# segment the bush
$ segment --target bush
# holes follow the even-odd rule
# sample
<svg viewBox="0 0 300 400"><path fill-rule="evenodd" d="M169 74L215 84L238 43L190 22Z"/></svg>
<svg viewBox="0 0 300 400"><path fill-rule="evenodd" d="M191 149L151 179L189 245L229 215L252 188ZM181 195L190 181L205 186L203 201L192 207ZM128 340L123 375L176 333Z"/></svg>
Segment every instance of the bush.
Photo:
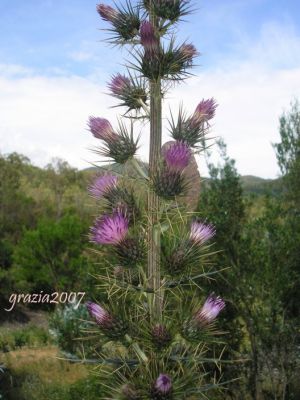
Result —
<svg viewBox="0 0 300 400"><path fill-rule="evenodd" d="M70 356L82 357L83 353L86 357L90 357L94 355L95 349L90 344L86 337L82 340L79 339L83 337L83 330L88 326L86 322L88 319L88 312L85 306L81 304L77 310L74 305L65 306L64 308L58 308L52 315L49 321L50 332L56 341L61 350L68 354Z"/></svg>

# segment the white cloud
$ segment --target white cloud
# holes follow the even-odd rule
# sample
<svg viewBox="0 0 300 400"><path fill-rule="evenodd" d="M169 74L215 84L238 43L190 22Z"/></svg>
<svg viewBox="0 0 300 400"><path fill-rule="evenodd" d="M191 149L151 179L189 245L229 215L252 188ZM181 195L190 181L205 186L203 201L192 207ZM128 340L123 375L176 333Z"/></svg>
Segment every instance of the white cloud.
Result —
<svg viewBox="0 0 300 400"><path fill-rule="evenodd" d="M300 40L291 29L276 31L276 25L262 28L261 41L252 44L252 48L244 59L226 60L217 70L197 71L197 77L190 79L186 85L181 85L169 94L169 103L176 109L182 99L188 111L192 112L201 98L214 97L218 100L219 106L212 133L213 136L222 136L228 145L229 155L237 160L237 166L240 174L250 174L266 177L276 177L278 170L274 152L270 143L279 141L278 128L278 117L289 104L293 97L300 97L300 68L296 66L291 54L300 54ZM95 77L62 76L50 77L38 76L20 66L7 66L0 66L0 124L1 152L17 151L29 156L34 163L44 166L53 157L61 157L67 160L73 165L81 168L89 165L87 161L95 161L96 156L87 150L97 143L86 130L86 122L89 115L99 115L115 121L116 112L121 110L108 108L116 104L115 100L104 94L107 89L95 83ZM275 51L274 38L281 36L283 40L278 45L281 50L286 46L286 51L282 55L282 59L289 58L288 64L281 62L277 54L274 69L269 59ZM147 153L148 135L146 127L142 136L143 145L140 154L145 159ZM106 81L111 74L101 72L101 82ZM202 161L201 166L202 175L207 174ZM168 107L164 108L168 114Z"/></svg>
<svg viewBox="0 0 300 400"><path fill-rule="evenodd" d="M93 55L91 52L83 51L74 51L76 52L71 52L69 55L69 57L73 60L78 62L82 62L87 61L93 59Z"/></svg>

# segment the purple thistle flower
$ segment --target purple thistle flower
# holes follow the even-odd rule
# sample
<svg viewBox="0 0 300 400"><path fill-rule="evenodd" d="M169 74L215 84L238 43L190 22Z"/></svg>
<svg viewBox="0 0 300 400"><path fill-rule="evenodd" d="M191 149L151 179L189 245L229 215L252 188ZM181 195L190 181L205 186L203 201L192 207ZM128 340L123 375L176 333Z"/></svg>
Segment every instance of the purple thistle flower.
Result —
<svg viewBox="0 0 300 400"><path fill-rule="evenodd" d="M171 379L168 375L164 374L160 374L155 383L155 389L159 392L163 394L165 394L169 393L172 388L172 383Z"/></svg>
<svg viewBox="0 0 300 400"><path fill-rule="evenodd" d="M206 300L204 304L201 309L197 312L194 318L201 325L205 325L210 323L214 321L220 312L225 306L224 300L220 298L222 297L217 297L213 294L211 294Z"/></svg>
<svg viewBox="0 0 300 400"><path fill-rule="evenodd" d="M198 54L197 50L193 44L183 44L179 49L180 52L183 59L188 62L191 62L194 57Z"/></svg>
<svg viewBox="0 0 300 400"><path fill-rule="evenodd" d="M104 308L97 304L89 301L86 304L88 311L91 317L95 319L96 323L101 327L107 329L111 328L114 324L114 320L113 318Z"/></svg>
<svg viewBox="0 0 300 400"><path fill-rule="evenodd" d="M92 115L89 119L88 124L89 128L92 133L96 138L101 139L109 143L114 143L112 142L118 141L119 137L114 131L110 123L107 119L96 117L92 117Z"/></svg>
<svg viewBox="0 0 300 400"><path fill-rule="evenodd" d="M93 196L98 199L102 197L106 194L110 192L110 190L111 190L116 187L118 179L117 176L115 176L111 174L107 174L96 178L93 184L88 189L92 196Z"/></svg>
<svg viewBox="0 0 300 400"><path fill-rule="evenodd" d="M191 156L191 150L188 145L183 142L179 141L176 141L166 148L163 155L166 163L169 168L177 171L181 171L188 166Z"/></svg>
<svg viewBox="0 0 300 400"><path fill-rule="evenodd" d="M200 124L204 122L208 122L210 120L215 116L215 112L218 105L217 106L216 99L213 98L205 100L204 99L199 103L193 115L190 120L190 123L195 127L199 126Z"/></svg>
<svg viewBox="0 0 300 400"><path fill-rule="evenodd" d="M148 21L144 21L141 25L140 29L140 33L141 43L145 50L146 54L148 54L151 56L157 53L158 51L158 40L155 34L155 30L152 24Z"/></svg>
<svg viewBox="0 0 300 400"><path fill-rule="evenodd" d="M118 74L114 76L113 77L111 82L108 86L111 91L114 95L123 95L126 90L127 89L131 86L130 79L124 75Z"/></svg>
<svg viewBox="0 0 300 400"><path fill-rule="evenodd" d="M199 244L203 244L209 240L214 236L216 232L214 227L211 225L202 223L201 221L197 221L192 222L191 227L190 236L190 240L196 244L201 245Z"/></svg>
<svg viewBox="0 0 300 400"><path fill-rule="evenodd" d="M91 241L98 244L111 244L115 245L121 242L125 237L128 231L129 222L122 214L116 213L112 215L105 215L101 218L97 219L95 225L91 229Z"/></svg>
<svg viewBox="0 0 300 400"><path fill-rule="evenodd" d="M115 9L110 6L104 4L101 4L97 5L97 12L99 13L103 20L111 22L113 22L118 18L119 14Z"/></svg>

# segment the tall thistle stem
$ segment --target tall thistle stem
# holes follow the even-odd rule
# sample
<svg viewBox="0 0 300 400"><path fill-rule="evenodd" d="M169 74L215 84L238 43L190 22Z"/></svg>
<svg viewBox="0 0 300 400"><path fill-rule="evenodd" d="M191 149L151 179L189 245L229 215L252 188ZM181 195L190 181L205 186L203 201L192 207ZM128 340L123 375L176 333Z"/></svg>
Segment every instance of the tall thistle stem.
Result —
<svg viewBox="0 0 300 400"><path fill-rule="evenodd" d="M151 189L148 196L149 225L148 232L148 277L150 287L154 290L154 294L152 295L150 307L150 317L154 320L160 320L162 312L161 305L162 301L160 272L160 232L159 221L160 199ZM162 106L161 83L161 79L160 78L150 83L150 140L149 163L149 177L152 181L156 169L160 159L161 148L162 144ZM154 26L157 26L157 22L156 18L152 16L151 21Z"/></svg>

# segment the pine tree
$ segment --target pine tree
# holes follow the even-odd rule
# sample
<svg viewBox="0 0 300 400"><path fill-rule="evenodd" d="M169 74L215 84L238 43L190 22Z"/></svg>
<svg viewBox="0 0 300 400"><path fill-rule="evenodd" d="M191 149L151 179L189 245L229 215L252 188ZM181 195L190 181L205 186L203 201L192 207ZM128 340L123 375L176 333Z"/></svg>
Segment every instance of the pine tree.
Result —
<svg viewBox="0 0 300 400"><path fill-rule="evenodd" d="M145 0L134 5L128 0L121 7L99 4L97 10L103 20L109 23L109 42L115 45L128 46L133 59L127 65L128 73L114 75L109 86L110 92L126 110L117 127L113 127L109 121L101 117L89 117L89 130L104 145L97 152L118 164L135 168L138 174L130 177L110 171L97 177L90 188L90 193L98 200L101 214L91 229L90 236L99 257L99 285L102 295L101 303L87 302L93 326L90 331L103 344L98 363L104 390L103 399L194 399L207 398L209 389L219 388L218 358L206 357L207 351L211 356L214 344L221 341L216 325L216 318L225 305L224 300L213 293L206 295L201 287L201 280L208 279L215 273L209 260L212 250L210 241L215 233L214 227L191 212L179 201L192 184L184 173L194 154L201 151L217 105L214 99L202 100L191 115L180 109L176 118L171 114L169 129L173 141L162 149L162 102L168 89L189 76L198 52L194 45L186 42L180 45L175 42L174 29L186 14L192 12L188 0ZM141 120L145 131L150 123L149 166L139 162L135 156L139 145L134 132Z"/></svg>

